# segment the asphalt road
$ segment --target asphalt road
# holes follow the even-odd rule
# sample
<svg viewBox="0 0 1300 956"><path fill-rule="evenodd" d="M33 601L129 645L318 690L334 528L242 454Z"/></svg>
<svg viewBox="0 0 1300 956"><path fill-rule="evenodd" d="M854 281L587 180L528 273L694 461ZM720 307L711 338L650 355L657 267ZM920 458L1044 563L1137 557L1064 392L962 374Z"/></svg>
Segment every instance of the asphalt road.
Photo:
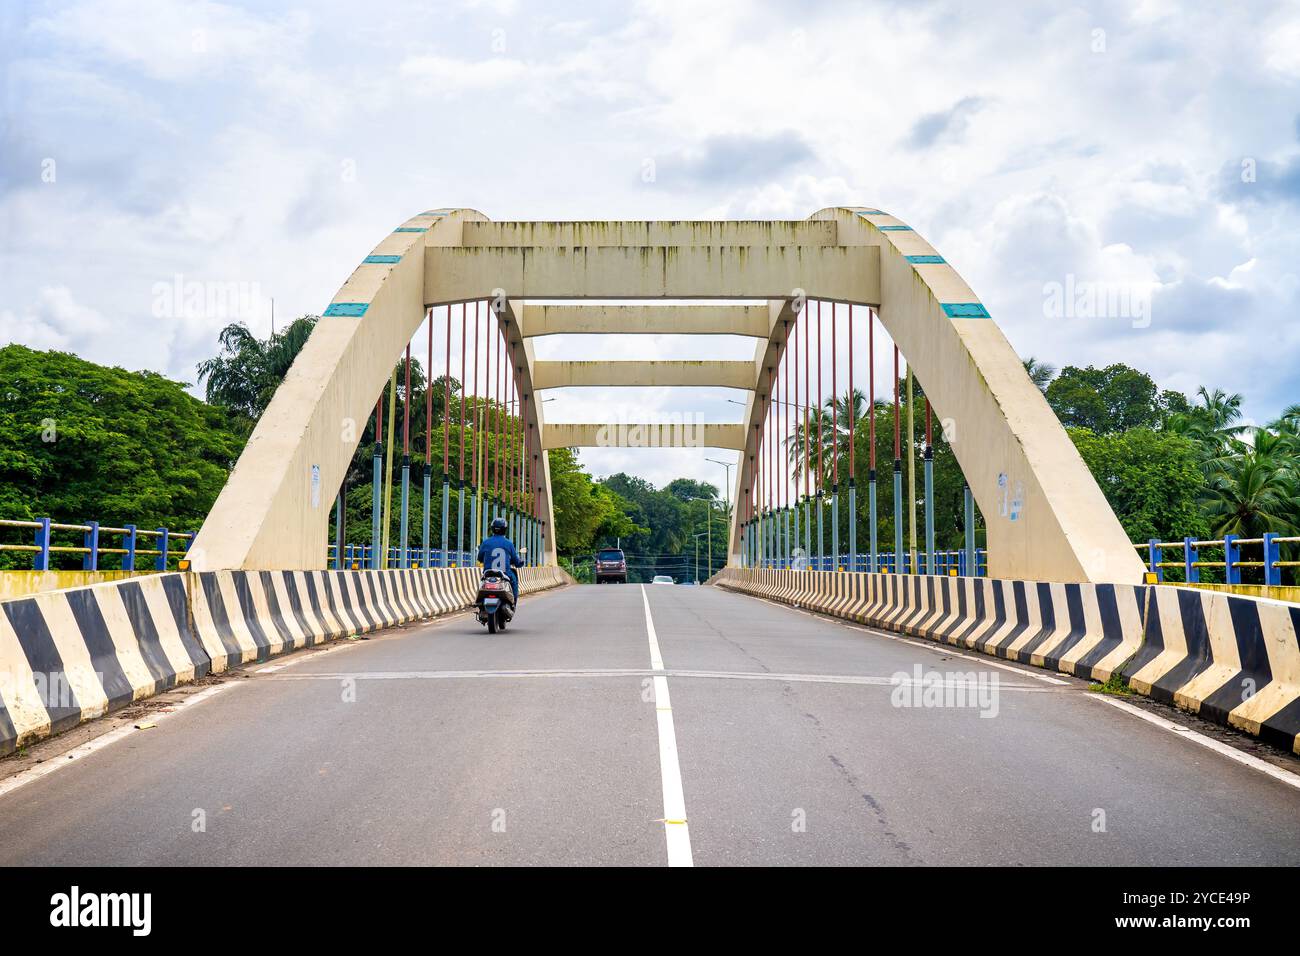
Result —
<svg viewBox="0 0 1300 956"><path fill-rule="evenodd" d="M696 864L1300 864L1300 790L1097 700L1081 683L902 641L713 588L591 585L528 598L508 633L491 637L466 615L389 632L320 653L293 655L233 686L0 797L0 864L575 864L660 865L690 861ZM927 698L922 687L890 682L900 673L947 681ZM653 671L646 602L664 669ZM655 676L667 680L670 710L655 693ZM685 822L670 805L679 780Z"/></svg>

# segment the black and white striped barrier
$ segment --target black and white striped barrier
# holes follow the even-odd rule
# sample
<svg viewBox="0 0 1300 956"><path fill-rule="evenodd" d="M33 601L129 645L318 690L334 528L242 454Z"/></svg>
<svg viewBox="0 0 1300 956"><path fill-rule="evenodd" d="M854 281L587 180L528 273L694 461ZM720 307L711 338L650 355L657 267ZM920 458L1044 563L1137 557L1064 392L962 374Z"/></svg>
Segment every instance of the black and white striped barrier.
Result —
<svg viewBox="0 0 1300 956"><path fill-rule="evenodd" d="M188 622L183 574L165 574L39 594L0 603L0 753L72 726L209 673L211 662Z"/></svg>
<svg viewBox="0 0 1300 956"><path fill-rule="evenodd" d="M1153 587L1147 614L1146 638L1139 652L1123 669L1130 686L1139 692L1256 735L1276 745L1300 752L1300 604L1185 588Z"/></svg>
<svg viewBox="0 0 1300 956"><path fill-rule="evenodd" d="M474 568L434 569L375 571L233 571L160 574L56 591L0 602L0 754L212 672L346 636L448 613L471 606L477 590L478 572ZM573 582L559 567L521 568L519 585L524 595Z"/></svg>
<svg viewBox="0 0 1300 956"><path fill-rule="evenodd" d="M1164 585L1062 584L977 578L728 568L718 574L718 586L836 616L1102 682L1118 672L1137 692L1246 731L1300 754L1300 604Z"/></svg>

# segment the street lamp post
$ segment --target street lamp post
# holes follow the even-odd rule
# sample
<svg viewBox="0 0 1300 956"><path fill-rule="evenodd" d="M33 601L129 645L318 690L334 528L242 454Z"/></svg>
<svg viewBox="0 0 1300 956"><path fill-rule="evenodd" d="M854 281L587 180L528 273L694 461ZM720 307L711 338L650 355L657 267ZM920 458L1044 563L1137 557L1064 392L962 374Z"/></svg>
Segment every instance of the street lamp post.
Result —
<svg viewBox="0 0 1300 956"><path fill-rule="evenodd" d="M726 469L726 478L724 486L724 499L726 507L726 511L729 515L730 509L729 493L730 487L730 471L734 464L711 458L706 458L707 461L721 465ZM710 537L708 552L708 565L709 577L712 577L712 558L711 539ZM709 526L711 530L711 512L709 518ZM710 504L710 513L711 511L711 501Z"/></svg>

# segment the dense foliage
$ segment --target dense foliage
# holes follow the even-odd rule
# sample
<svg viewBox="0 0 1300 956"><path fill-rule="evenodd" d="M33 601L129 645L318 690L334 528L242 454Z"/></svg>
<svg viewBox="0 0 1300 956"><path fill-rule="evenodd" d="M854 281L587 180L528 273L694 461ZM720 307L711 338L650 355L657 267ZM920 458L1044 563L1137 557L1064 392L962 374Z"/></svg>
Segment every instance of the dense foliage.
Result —
<svg viewBox="0 0 1300 956"><path fill-rule="evenodd" d="M100 366L67 353L35 351L17 344L0 348L0 518L26 520L48 516L65 523L98 522L119 527L129 523L148 529L164 527L177 532L198 530L244 443L224 411L192 397L181 384L151 372L135 372ZM0 551L2 567L31 567L30 554ZM6 531L3 540L11 544L33 544L32 531ZM61 532L55 545L81 546L80 534ZM58 567L80 567L81 557L63 554L55 561Z"/></svg>

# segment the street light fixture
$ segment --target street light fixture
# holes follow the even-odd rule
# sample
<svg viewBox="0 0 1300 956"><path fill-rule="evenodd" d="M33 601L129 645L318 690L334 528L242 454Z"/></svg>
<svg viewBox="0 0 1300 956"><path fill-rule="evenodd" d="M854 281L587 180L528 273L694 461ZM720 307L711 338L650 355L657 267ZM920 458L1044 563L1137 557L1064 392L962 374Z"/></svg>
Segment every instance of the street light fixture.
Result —
<svg viewBox="0 0 1300 956"><path fill-rule="evenodd" d="M706 458L707 461L721 465L726 469L726 477L724 487L724 492L727 512L730 513L730 502L729 498L730 484L730 470L735 464L716 459ZM710 535L708 550L708 563L709 577L712 577L712 560L711 537ZM711 532L711 501L710 503L710 512L706 519L708 528Z"/></svg>
<svg viewBox="0 0 1300 956"><path fill-rule="evenodd" d="M699 583L698 548L698 540L700 536L705 536L705 532L693 534L694 542L695 557L694 560L694 581L697 586Z"/></svg>

